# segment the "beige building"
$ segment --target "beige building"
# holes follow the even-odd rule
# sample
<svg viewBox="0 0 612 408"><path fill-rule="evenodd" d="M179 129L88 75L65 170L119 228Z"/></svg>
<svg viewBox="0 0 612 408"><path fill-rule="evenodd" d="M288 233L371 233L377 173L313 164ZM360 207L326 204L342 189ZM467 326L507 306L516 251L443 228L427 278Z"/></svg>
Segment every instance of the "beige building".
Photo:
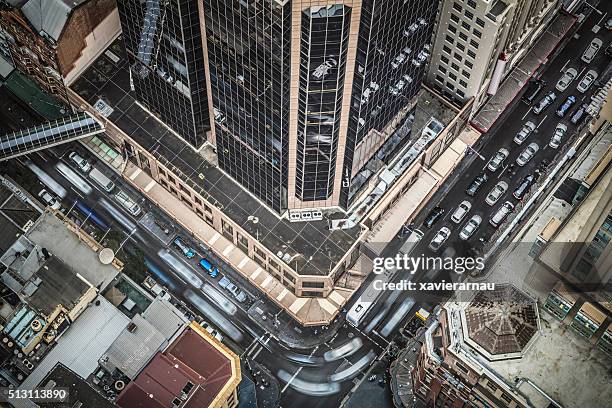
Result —
<svg viewBox="0 0 612 408"><path fill-rule="evenodd" d="M558 6L558 0L447 0L443 2L436 29L435 40L427 77L428 84L461 107L469 98L474 98L474 111L485 101L491 81L496 86L504 75L518 62L544 28Z"/></svg>
<svg viewBox="0 0 612 408"><path fill-rule="evenodd" d="M0 45L5 44L12 59L18 69L33 78L42 89L57 96L64 104L69 105L65 87L87 67L92 60L120 33L119 19L114 0L79 0L75 1L59 0L2 0L0 4Z"/></svg>

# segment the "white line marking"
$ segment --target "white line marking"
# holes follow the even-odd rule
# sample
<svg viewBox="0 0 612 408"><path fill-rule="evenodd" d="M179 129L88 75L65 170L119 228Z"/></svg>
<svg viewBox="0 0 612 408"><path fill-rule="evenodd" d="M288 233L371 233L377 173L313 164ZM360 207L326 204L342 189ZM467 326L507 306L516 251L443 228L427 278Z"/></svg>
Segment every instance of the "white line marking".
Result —
<svg viewBox="0 0 612 408"><path fill-rule="evenodd" d="M576 78L577 78L581 77L583 72L585 71L586 67L583 67L582 69L578 74Z"/></svg>
<svg viewBox="0 0 612 408"><path fill-rule="evenodd" d="M533 107L530 107L523 117L522 118L523 121L526 117L531 111Z"/></svg>
<svg viewBox="0 0 612 408"><path fill-rule="evenodd" d="M548 115L545 115L544 117L536 127L537 130L546 119Z"/></svg>
<svg viewBox="0 0 612 408"><path fill-rule="evenodd" d="M566 66L570 63L571 59L568 59L561 69L560 72L565 72L565 70Z"/></svg>
<svg viewBox="0 0 612 408"><path fill-rule="evenodd" d="M303 368L304 367L299 367L297 371L295 373L285 385L283 389L281 390L281 394L285 392L288 387L289 387L291 383L297 376L301 371Z"/></svg>

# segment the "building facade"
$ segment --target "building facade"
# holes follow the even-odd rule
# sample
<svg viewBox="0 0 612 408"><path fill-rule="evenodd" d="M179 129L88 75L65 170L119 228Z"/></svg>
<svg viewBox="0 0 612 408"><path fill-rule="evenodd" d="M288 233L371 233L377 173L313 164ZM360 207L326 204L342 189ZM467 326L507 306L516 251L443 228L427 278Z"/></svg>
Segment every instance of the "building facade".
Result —
<svg viewBox="0 0 612 408"><path fill-rule="evenodd" d="M427 75L427 80L430 85L455 103L461 106L471 98L475 98L474 109L478 108L486 98L488 88L492 81L496 83L518 62L544 28L557 9L559 1L554 0L445 0L441 8L440 18L438 22L432 56ZM498 75L493 76L497 66Z"/></svg>
<svg viewBox="0 0 612 408"><path fill-rule="evenodd" d="M22 72L29 75L45 91L57 96L65 105L69 105L66 87L88 64L92 58L96 56L119 34L120 28L114 0L83 0L77 1L49 0L42 3L36 0L21 1L5 0L0 2L0 46L9 48L0 52L11 55L13 63Z"/></svg>
<svg viewBox="0 0 612 408"><path fill-rule="evenodd" d="M205 0L204 10L213 105L215 109L215 135L212 141L217 147L219 166L264 203L279 213L289 209L332 207L347 208L359 187L353 181L390 136L384 131L401 110L419 91L424 66L428 57L434 18L437 12L437 2L397 1L355 0L336 2L298 0L233 1Z"/></svg>
<svg viewBox="0 0 612 408"><path fill-rule="evenodd" d="M124 38L124 42L131 68L131 83L140 101L149 110L155 114L193 148L198 149L206 141L207 133L210 129L210 116L206 85L205 45L202 34L200 2L193 0L178 0L155 2L137 2L126 0L118 0L117 4Z"/></svg>

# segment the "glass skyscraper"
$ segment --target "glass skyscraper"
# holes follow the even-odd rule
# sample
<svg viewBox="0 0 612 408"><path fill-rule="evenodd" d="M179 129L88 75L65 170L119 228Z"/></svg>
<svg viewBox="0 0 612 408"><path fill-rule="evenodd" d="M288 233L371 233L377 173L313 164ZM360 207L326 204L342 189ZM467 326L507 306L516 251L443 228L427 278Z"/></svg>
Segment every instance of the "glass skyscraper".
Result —
<svg viewBox="0 0 612 408"><path fill-rule="evenodd" d="M197 149L207 140L207 133L211 127L206 87L205 56L198 0L117 0L124 41L131 68L131 81L141 103L154 113L188 143Z"/></svg>
<svg viewBox="0 0 612 408"><path fill-rule="evenodd" d="M328 3L308 0L203 0L213 103L216 110L216 143L220 167L278 213L288 209L332 207L348 208L351 198L351 186L355 178L390 136L386 129L390 122L418 91L427 59L438 2L361 0Z"/></svg>

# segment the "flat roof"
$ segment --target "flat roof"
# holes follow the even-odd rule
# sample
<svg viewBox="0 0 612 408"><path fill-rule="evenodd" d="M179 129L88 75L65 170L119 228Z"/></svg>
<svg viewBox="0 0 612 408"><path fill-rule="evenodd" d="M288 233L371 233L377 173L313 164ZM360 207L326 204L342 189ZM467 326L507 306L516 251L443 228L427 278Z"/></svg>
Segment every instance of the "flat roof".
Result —
<svg viewBox="0 0 612 408"><path fill-rule="evenodd" d="M287 264L300 275L327 275L350 249L360 235L361 229L359 225L351 229L329 231L327 220L291 223L285 218L280 218L203 156L211 151L197 153L135 101L136 95L130 89L129 66L121 38L108 47L120 58L117 64L102 53L92 64L70 87L92 106L102 98L107 107L108 119L145 149L202 195L208 201L259 241L274 254L281 252L288 255L291 259ZM259 221L254 225L250 217L256 217ZM337 218L343 218L345 214L337 213Z"/></svg>
<svg viewBox="0 0 612 408"><path fill-rule="evenodd" d="M34 226L29 229L26 235L32 242L46 249L55 257L59 259L75 271L93 286L103 289L110 284L120 271L113 264L105 265L100 262L97 253L64 224L64 222L51 213L45 212L37 221Z"/></svg>
<svg viewBox="0 0 612 408"><path fill-rule="evenodd" d="M45 376L39 385L40 388L68 388L70 391L70 406L81 406L89 408L116 408L116 405L109 401L81 377L61 363L57 363L51 371ZM38 403L42 407L49 407L56 406L56 403Z"/></svg>

